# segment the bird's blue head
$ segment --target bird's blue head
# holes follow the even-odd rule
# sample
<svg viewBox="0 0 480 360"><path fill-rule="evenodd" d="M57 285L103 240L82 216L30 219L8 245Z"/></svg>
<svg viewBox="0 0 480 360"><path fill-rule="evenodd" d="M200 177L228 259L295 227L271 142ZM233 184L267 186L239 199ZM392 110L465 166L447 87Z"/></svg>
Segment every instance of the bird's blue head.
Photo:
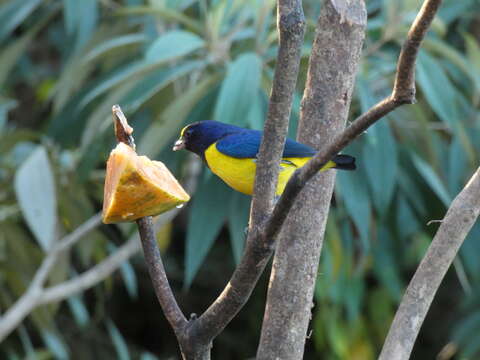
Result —
<svg viewBox="0 0 480 360"><path fill-rule="evenodd" d="M242 128L232 125L210 120L196 122L186 126L181 130L179 139L175 143L173 147L173 152L182 149L186 149L197 154L203 158L205 150L212 144L225 136L244 130Z"/></svg>

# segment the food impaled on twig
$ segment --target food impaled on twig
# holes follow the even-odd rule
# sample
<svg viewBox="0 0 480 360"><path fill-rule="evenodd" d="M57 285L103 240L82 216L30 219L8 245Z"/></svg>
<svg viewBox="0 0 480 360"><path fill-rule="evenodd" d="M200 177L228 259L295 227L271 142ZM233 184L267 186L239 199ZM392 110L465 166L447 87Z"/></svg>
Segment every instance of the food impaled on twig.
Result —
<svg viewBox="0 0 480 360"><path fill-rule="evenodd" d="M129 146L120 142L112 151L108 159L104 191L103 218L103 223L111 223L133 221L144 216L154 216L167 211L188 201L190 197L162 162L150 160L147 156L140 156Z"/></svg>

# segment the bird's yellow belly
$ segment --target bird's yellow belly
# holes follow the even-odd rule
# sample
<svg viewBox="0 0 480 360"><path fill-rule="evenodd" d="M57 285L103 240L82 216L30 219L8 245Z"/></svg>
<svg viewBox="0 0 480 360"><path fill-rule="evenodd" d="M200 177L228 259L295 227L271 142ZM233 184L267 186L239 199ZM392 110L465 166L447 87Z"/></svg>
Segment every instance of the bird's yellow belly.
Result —
<svg viewBox="0 0 480 360"><path fill-rule="evenodd" d="M205 152L205 159L211 171L221 178L226 183L234 189L245 194L249 195L253 194L254 181L256 169L256 159L246 158L234 158L219 152L214 142ZM311 158L284 158L280 166L279 178L277 184L276 195L282 194L288 181L298 167L302 167ZM321 170L325 170L335 165L329 163Z"/></svg>

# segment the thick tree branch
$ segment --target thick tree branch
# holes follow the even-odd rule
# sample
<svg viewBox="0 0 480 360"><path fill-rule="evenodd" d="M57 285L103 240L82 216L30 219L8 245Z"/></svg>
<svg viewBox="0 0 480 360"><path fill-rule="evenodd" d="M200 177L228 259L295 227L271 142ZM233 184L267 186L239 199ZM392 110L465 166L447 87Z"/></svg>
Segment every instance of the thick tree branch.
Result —
<svg viewBox="0 0 480 360"><path fill-rule="evenodd" d="M273 262L260 342L256 359L303 359L304 346L311 314L313 292L315 285L324 232L334 186L335 172L331 171L317 174L299 194L280 232ZM364 1L349 2L345 0L324 0L317 24L315 37L311 52L304 95L302 100L297 140L318 149L326 146L331 139L344 129L347 118L365 32L367 17Z"/></svg>
<svg viewBox="0 0 480 360"><path fill-rule="evenodd" d="M299 64L305 24L300 0L278 0L278 25L280 40L280 46L264 136L260 149L247 245L241 261L225 289L210 307L198 319L194 317L187 322L175 301L156 250L156 246L148 219L139 219L138 224L146 254L156 293L162 307L179 340L185 359L208 359L211 342L236 314L247 300L272 253L277 235L298 193L323 165L373 123L400 105L414 102L414 92L410 91L411 97L400 96L405 88L410 88L412 77L404 74L414 71L416 54L399 63L396 79L396 92L375 106L337 137L328 148L321 151L303 168L295 173L271 215L271 211L278 172L278 165L284 143ZM437 8L426 5L426 10L420 13L410 32L413 40L406 42L401 54L416 52L429 26ZM133 145L130 134L127 130L126 140L118 139ZM426 3L440 3L440 0L426 0Z"/></svg>
<svg viewBox="0 0 480 360"><path fill-rule="evenodd" d="M277 26L279 38L279 47L267 116L265 121L263 137L259 151L253 198L251 211L250 230L255 232L268 218L272 210L278 176L280 161L286 138L293 96L297 80L305 29L305 20L301 0L277 0Z"/></svg>
<svg viewBox="0 0 480 360"><path fill-rule="evenodd" d="M464 188L452 202L436 234L409 285L398 309L384 344L379 360L408 360L422 324L437 290L444 276L449 268L465 238L479 216L480 210L480 167L472 177Z"/></svg>
<svg viewBox="0 0 480 360"><path fill-rule="evenodd" d="M279 48L267 117L265 124L264 133L258 157L258 163L255 184L255 194L253 198L249 230L245 252L230 281L224 290L215 301L196 322L192 324L191 331L205 344L210 342L231 320L238 312L248 299L272 252L273 239L266 239L262 231L265 221L270 215L276 188L280 160L285 141L293 96L297 79L305 26L305 21L301 0L277 0L277 25L279 33Z"/></svg>
<svg viewBox="0 0 480 360"><path fill-rule="evenodd" d="M271 199L275 190L278 163L285 138L287 115L278 111L286 111L289 115L290 107L289 100L294 89L294 83L291 76L291 69L298 67L299 49L303 40L303 29L300 37L299 29L304 27L304 21L300 11L301 1L278 0L279 29L281 41L274 82L264 136L260 152L252 211L248 237L244 255L226 288L204 314L197 319L191 319L187 328L189 342L184 342L185 346L190 346L194 337L204 349L209 347L212 340L228 323L242 307L250 295L270 256L278 233L298 193L325 163L374 123L400 105L414 102L413 92L409 98L391 96L385 99L361 116L341 134L335 138L327 148L322 150L305 166L296 172L290 181L286 190L275 207L270 218ZM426 6L427 10L420 13L409 34L414 34L414 41L407 41L402 51L404 53L418 52L421 40L425 34L438 7ZM409 59L399 64L396 76L397 89L411 88L404 74L414 71L415 57ZM440 3L440 0L426 0L427 3ZM282 45L291 50L282 50ZM265 166L269 170L262 170Z"/></svg>

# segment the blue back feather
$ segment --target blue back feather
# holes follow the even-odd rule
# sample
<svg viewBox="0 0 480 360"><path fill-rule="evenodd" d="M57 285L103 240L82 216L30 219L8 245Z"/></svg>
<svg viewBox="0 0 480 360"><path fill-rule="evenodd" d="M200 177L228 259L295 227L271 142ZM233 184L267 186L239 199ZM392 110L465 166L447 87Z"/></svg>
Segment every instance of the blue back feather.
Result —
<svg viewBox="0 0 480 360"><path fill-rule="evenodd" d="M255 158L258 153L260 145L262 133L261 131L255 130L242 129L242 131L226 136L217 141L216 146L219 151L226 155L237 158ZM315 154L315 150L308 146L287 138L282 157L310 157Z"/></svg>

